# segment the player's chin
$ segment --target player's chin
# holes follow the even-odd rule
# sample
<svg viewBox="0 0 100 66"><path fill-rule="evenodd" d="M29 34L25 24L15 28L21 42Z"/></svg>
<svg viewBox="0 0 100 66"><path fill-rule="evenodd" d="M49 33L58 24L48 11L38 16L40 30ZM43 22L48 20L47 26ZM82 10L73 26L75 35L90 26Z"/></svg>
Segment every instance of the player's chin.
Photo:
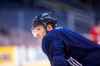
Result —
<svg viewBox="0 0 100 66"><path fill-rule="evenodd" d="M42 39L42 37L38 35L35 35L34 38L38 39Z"/></svg>
<svg viewBox="0 0 100 66"><path fill-rule="evenodd" d="M34 38L40 39L42 38L38 36Z"/></svg>

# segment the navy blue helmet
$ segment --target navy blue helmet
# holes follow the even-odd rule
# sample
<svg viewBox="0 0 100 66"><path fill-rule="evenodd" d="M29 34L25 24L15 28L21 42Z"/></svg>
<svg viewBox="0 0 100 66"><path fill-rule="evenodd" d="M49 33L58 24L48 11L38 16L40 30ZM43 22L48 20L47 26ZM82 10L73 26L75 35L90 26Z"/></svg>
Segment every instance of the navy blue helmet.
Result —
<svg viewBox="0 0 100 66"><path fill-rule="evenodd" d="M33 27L39 26L37 25L42 25L46 27L48 24L51 24L53 28L54 27L57 25L57 21L56 18L55 18L50 15L48 14L50 13L44 13L38 16L34 16L36 17L33 19L33 25L32 23Z"/></svg>

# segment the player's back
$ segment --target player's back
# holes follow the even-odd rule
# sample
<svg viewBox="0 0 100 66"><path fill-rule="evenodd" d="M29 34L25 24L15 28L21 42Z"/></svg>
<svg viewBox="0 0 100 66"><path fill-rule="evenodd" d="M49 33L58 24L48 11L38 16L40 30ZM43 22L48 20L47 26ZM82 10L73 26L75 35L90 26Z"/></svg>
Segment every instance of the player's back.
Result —
<svg viewBox="0 0 100 66"><path fill-rule="evenodd" d="M86 65L88 64L86 63L92 63L90 64L96 65L100 64L100 55L99 57L100 53L100 45L94 44L93 42L79 34L68 29L58 29L53 31L55 32L53 33L59 33L59 36L63 39L66 46L65 45L66 50L65 48L66 51L69 50L69 55L68 52L64 52L68 54L65 55L68 55L74 58L80 62L81 62Z"/></svg>

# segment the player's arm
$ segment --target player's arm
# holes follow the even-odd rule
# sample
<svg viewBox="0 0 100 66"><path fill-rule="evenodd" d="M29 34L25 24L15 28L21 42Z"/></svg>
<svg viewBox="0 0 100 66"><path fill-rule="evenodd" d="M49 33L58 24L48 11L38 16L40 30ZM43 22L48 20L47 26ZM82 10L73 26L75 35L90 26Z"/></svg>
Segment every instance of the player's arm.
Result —
<svg viewBox="0 0 100 66"><path fill-rule="evenodd" d="M62 40L58 37L56 36L58 35L55 35L51 36L53 35L47 37L50 39L48 40L49 48L49 53L51 57L52 62L51 60L53 66L68 66L68 63L65 58L64 45Z"/></svg>

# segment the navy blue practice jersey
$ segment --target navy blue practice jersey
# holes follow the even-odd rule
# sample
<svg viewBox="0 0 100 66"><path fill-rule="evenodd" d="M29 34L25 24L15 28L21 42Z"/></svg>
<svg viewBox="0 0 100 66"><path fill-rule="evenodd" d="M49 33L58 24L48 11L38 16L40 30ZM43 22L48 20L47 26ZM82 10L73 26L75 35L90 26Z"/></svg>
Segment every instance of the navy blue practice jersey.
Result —
<svg viewBox="0 0 100 66"><path fill-rule="evenodd" d="M47 55L50 61L51 65L52 66L70 66L70 64L65 60L71 57L78 61L80 63L84 66L100 66L100 46L96 44L95 44L89 40L79 34L68 29L57 29L53 30L47 33L47 34L43 39L42 46L43 50Z"/></svg>

